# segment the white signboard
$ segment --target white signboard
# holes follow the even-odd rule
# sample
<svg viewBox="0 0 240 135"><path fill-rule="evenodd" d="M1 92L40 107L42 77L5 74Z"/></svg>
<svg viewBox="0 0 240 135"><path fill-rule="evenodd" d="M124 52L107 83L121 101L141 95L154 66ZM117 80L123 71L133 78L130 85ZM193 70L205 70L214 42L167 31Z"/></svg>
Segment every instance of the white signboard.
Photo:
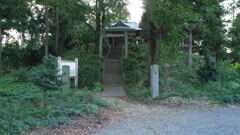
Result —
<svg viewBox="0 0 240 135"><path fill-rule="evenodd" d="M62 75L62 67L65 66L69 66L70 70L70 77L75 77L76 75L76 62L74 61L66 61L62 60L59 64L60 68L60 75Z"/></svg>
<svg viewBox="0 0 240 135"><path fill-rule="evenodd" d="M61 57L58 57L58 65L59 75L62 75L62 70L63 66L69 66L70 72L70 77L75 79L75 87L78 87L78 60L76 57L75 60L76 61L62 60Z"/></svg>

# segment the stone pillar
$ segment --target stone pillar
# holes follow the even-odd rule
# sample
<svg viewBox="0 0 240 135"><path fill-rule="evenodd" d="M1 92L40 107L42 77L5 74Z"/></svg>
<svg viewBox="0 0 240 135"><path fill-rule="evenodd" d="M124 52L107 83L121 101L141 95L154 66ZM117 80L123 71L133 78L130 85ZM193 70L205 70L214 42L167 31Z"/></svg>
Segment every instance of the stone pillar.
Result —
<svg viewBox="0 0 240 135"><path fill-rule="evenodd" d="M74 80L75 82L74 81L75 87L76 88L78 88L78 58L75 58L76 68L76 75Z"/></svg>
<svg viewBox="0 0 240 135"><path fill-rule="evenodd" d="M57 66L58 70L58 75L60 76L62 74L61 71L62 67L61 66L61 57L58 57L57 60L58 68ZM60 77L59 79L61 79Z"/></svg>
<svg viewBox="0 0 240 135"><path fill-rule="evenodd" d="M129 57L128 56L128 32L126 30L124 36L125 34L125 58Z"/></svg>
<svg viewBox="0 0 240 135"><path fill-rule="evenodd" d="M151 79L150 77L151 83L150 81L151 85L151 92L152 98L160 97L159 96L159 66L157 65L152 65L151 68L151 73L150 71L151 75Z"/></svg>
<svg viewBox="0 0 240 135"><path fill-rule="evenodd" d="M63 82L62 89L65 90L70 90L70 67L69 66L65 66L65 64L62 68L62 84Z"/></svg>

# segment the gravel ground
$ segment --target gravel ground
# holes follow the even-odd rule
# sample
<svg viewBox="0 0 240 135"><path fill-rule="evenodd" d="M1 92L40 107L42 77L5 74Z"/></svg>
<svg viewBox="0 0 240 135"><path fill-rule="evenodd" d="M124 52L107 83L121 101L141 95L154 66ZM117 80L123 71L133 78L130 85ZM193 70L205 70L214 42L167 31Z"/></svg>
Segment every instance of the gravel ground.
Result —
<svg viewBox="0 0 240 135"><path fill-rule="evenodd" d="M105 99L113 103L118 107L122 109L125 114L124 116L119 118L114 122L105 127L96 133L95 135L240 135L240 107L220 107L200 106L194 105L190 106L170 107L157 104L153 105L147 105L132 103L119 99L113 99L109 98Z"/></svg>
<svg viewBox="0 0 240 135"><path fill-rule="evenodd" d="M29 131L25 133L21 133L24 135L91 135L95 133L100 129L108 124L109 124L115 120L113 119L120 117L121 113L121 112L116 109L117 110L112 110L104 108L103 108L101 112L98 113L100 114L90 116L82 117L78 117L80 118L73 121L71 121L68 125L64 125L56 127L52 127L36 129L33 131Z"/></svg>

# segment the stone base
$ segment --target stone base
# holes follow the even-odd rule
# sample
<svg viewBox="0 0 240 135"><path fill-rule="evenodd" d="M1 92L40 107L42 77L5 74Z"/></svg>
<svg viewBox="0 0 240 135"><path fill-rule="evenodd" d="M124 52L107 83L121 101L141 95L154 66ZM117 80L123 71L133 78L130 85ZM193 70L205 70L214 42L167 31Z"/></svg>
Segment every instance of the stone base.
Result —
<svg viewBox="0 0 240 135"><path fill-rule="evenodd" d="M102 92L102 96L105 97L122 97L126 96L126 93L123 86L104 86L104 91Z"/></svg>

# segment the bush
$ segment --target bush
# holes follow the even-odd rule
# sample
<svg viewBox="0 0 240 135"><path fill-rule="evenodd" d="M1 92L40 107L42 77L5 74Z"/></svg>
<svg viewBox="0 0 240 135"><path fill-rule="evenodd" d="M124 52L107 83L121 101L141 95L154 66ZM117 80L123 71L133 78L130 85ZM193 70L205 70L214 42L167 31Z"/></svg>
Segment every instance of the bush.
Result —
<svg viewBox="0 0 240 135"><path fill-rule="evenodd" d="M132 100L143 102L147 102L152 101L150 90L143 86L127 85L126 87L128 98Z"/></svg>
<svg viewBox="0 0 240 135"><path fill-rule="evenodd" d="M197 73L198 73L199 80L202 82L207 82L207 83L211 81L217 81L218 79L218 73L217 66L216 62L213 57L209 56L206 56L205 58L205 62L204 66L200 67L200 68Z"/></svg>
<svg viewBox="0 0 240 135"><path fill-rule="evenodd" d="M82 46L70 50L65 53L63 57L65 59L73 59L77 57L79 61L79 67L78 71L79 75L79 87L83 88L87 87L89 91L90 90L94 89L96 83L101 83L102 79L102 61L100 57L94 55L94 44L87 44L83 45L80 45Z"/></svg>
<svg viewBox="0 0 240 135"><path fill-rule="evenodd" d="M1 74L1 72L5 73L9 73L21 67L22 66L33 66L39 63L41 60L43 56L41 49L45 49L43 48L36 49L36 42L32 43L30 41L26 47L22 47L22 46L17 43L19 42L12 42L14 43L5 44L7 45L3 46L3 53L2 51L3 59L3 71L0 71Z"/></svg>
<svg viewBox="0 0 240 135"><path fill-rule="evenodd" d="M61 80L59 80L58 70L57 65L57 59L55 57L51 56L47 57L46 56L43 60L43 63L37 67L33 68L32 72L32 76L31 81L32 82L36 85L40 87L45 91L51 90L55 90L59 89L61 84Z"/></svg>
<svg viewBox="0 0 240 135"><path fill-rule="evenodd" d="M59 77L61 76L58 75L57 60L55 57L51 56L47 57L44 57L43 62L42 64L37 67L33 68L32 73L31 82L37 86L38 86L42 89L43 93L43 97L41 103L42 107L44 105L44 101L47 95L47 91L54 90L59 90L59 89L62 83L60 78L59 80Z"/></svg>
<svg viewBox="0 0 240 135"><path fill-rule="evenodd" d="M28 82L30 77L31 77L30 72L29 74L29 69L25 68L19 68L16 72L12 73L13 77L15 82Z"/></svg>
<svg viewBox="0 0 240 135"><path fill-rule="evenodd" d="M240 77L237 71L238 70L236 70L231 66L231 62L229 61L221 61L220 63L219 61L218 68L219 75L218 77L218 81L222 82L226 82L237 81L239 78L240 80L239 76Z"/></svg>
<svg viewBox="0 0 240 135"><path fill-rule="evenodd" d="M141 83L148 80L149 69L148 56L148 50L147 45L138 45L135 43L130 43L129 46L129 51L128 58L124 60L124 71L126 78L126 83L135 83L135 84L140 82Z"/></svg>
<svg viewBox="0 0 240 135"><path fill-rule="evenodd" d="M97 83L101 82L102 78L102 65L99 58L91 56L90 58L80 59L79 68L79 86L82 88L86 87L90 90L94 88L96 84Z"/></svg>

